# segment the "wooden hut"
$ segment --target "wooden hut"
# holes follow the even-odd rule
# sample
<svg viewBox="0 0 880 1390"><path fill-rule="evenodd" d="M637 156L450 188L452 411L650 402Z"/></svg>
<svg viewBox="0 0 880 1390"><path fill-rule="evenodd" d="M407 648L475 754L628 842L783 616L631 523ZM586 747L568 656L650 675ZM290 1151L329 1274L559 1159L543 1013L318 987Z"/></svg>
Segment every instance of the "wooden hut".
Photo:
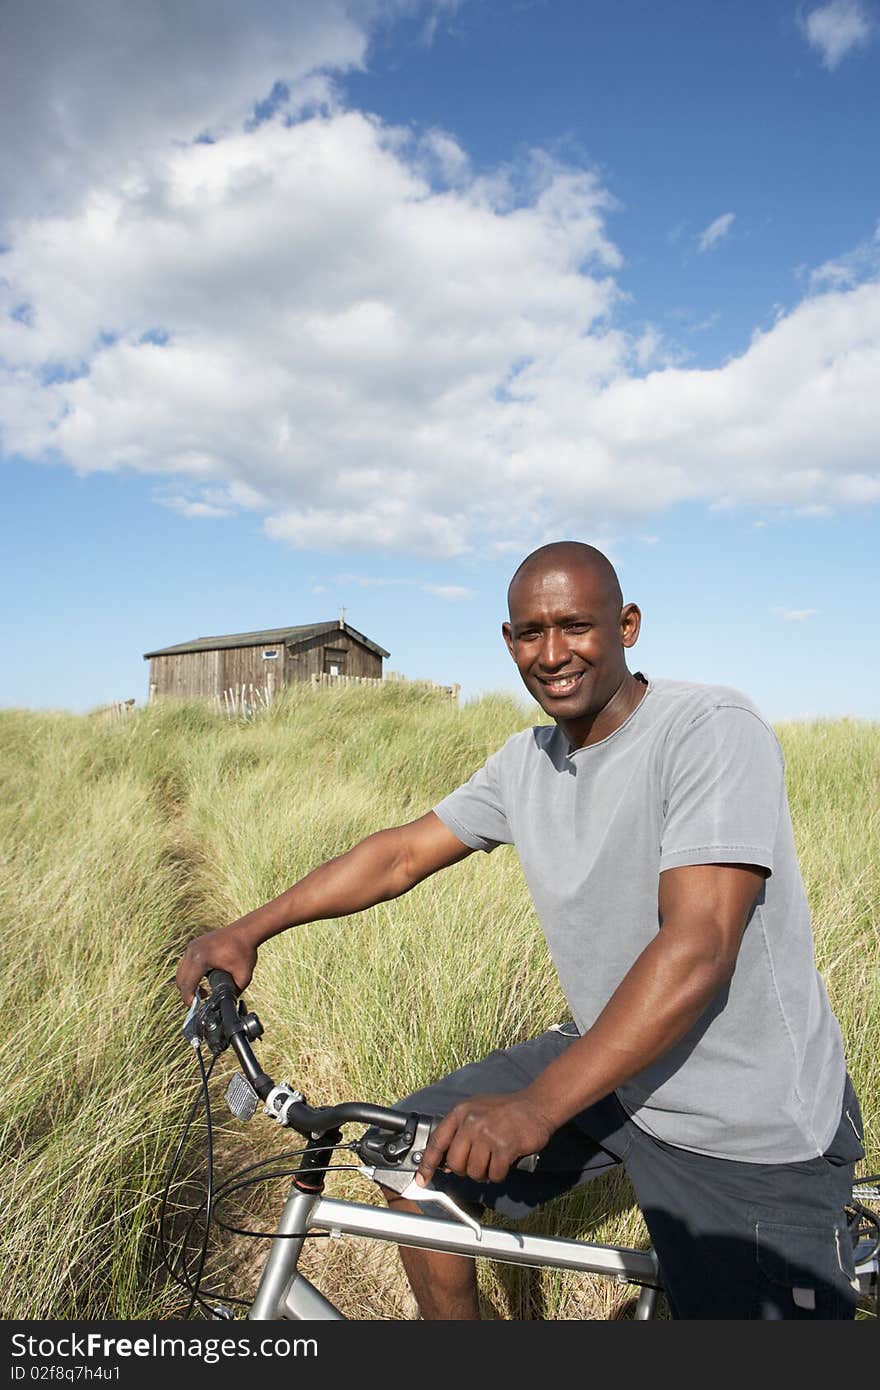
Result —
<svg viewBox="0 0 880 1390"><path fill-rule="evenodd" d="M150 661L149 699L162 697L223 699L224 693L251 687L265 692L270 700L285 684L310 680L311 676L383 678L383 660L390 654L341 619L336 621L198 639L146 653L143 658Z"/></svg>

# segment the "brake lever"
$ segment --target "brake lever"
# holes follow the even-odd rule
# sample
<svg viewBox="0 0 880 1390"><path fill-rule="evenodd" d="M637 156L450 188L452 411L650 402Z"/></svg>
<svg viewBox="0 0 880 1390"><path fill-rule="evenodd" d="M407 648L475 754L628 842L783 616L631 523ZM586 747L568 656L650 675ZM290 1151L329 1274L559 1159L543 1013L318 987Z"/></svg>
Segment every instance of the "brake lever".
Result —
<svg viewBox="0 0 880 1390"><path fill-rule="evenodd" d="M385 1187L398 1192L401 1197L421 1203L430 1203L442 1207L457 1219L471 1228L477 1241L482 1240L482 1228L479 1222L460 1207L450 1195L432 1187L422 1187L416 1181L413 1170L389 1169L361 1166L359 1170L361 1174Z"/></svg>
<svg viewBox="0 0 880 1390"><path fill-rule="evenodd" d="M201 998L196 990L182 1027L184 1035L194 1049L198 1051L200 1044L200 1008L206 1001Z"/></svg>

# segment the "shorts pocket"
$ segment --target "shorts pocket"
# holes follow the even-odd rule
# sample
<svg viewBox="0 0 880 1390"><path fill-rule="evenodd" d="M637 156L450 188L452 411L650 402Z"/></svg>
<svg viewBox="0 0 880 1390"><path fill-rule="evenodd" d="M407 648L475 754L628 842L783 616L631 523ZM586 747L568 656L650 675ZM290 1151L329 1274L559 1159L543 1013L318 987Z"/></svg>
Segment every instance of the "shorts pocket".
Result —
<svg viewBox="0 0 880 1390"><path fill-rule="evenodd" d="M851 1240L845 1226L830 1222L814 1226L798 1226L776 1222L758 1221L755 1226L756 1259L759 1272L759 1300L762 1308L758 1315L767 1318L851 1318L859 1295L852 1282L855 1274Z"/></svg>

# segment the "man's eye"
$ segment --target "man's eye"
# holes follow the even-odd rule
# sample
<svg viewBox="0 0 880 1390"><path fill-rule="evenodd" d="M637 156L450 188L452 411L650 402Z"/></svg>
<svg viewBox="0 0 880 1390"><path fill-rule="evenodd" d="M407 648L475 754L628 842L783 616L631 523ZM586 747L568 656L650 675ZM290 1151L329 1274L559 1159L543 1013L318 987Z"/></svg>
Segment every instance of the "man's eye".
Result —
<svg viewBox="0 0 880 1390"><path fill-rule="evenodd" d="M537 630L527 630L517 634L517 641L524 642L536 640L540 635Z"/></svg>
<svg viewBox="0 0 880 1390"><path fill-rule="evenodd" d="M590 630L591 624L583 622L585 623L573 623L567 624L565 630L574 634L584 633Z"/></svg>

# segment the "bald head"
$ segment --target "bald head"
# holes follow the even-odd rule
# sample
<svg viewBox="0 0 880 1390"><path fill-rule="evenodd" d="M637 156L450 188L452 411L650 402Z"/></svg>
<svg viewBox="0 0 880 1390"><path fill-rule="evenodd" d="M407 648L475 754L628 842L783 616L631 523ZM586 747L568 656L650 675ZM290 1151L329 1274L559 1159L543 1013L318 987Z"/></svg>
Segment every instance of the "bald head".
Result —
<svg viewBox="0 0 880 1390"><path fill-rule="evenodd" d="M551 573L576 573L588 576L600 602L617 612L622 607L622 592L615 570L605 555L593 546L578 541L561 541L545 545L535 550L523 560L511 579L508 591L508 604L509 610L517 588Z"/></svg>

